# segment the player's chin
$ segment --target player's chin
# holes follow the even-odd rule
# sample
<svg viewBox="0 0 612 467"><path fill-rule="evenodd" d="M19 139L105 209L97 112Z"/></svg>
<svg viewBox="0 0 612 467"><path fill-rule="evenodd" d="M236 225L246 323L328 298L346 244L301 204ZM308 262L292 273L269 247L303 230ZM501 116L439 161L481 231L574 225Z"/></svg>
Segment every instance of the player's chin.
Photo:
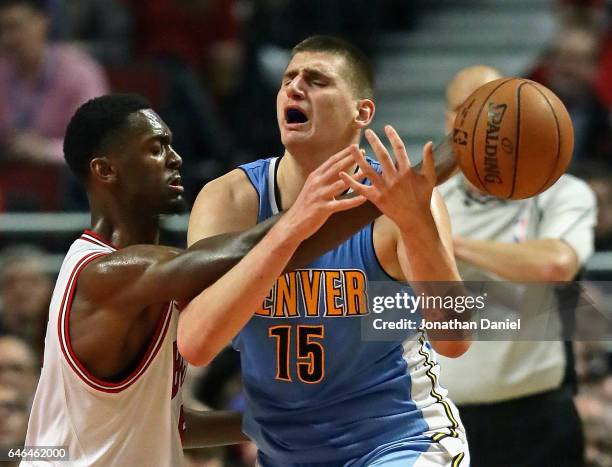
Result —
<svg viewBox="0 0 612 467"><path fill-rule="evenodd" d="M178 194L167 201L165 205L163 210L163 214L181 214L187 212L188 208L187 202L182 194Z"/></svg>
<svg viewBox="0 0 612 467"><path fill-rule="evenodd" d="M309 144L312 140L311 134L304 132L287 132L282 135L282 142L284 147L286 147L290 152L292 147L299 147L305 144Z"/></svg>

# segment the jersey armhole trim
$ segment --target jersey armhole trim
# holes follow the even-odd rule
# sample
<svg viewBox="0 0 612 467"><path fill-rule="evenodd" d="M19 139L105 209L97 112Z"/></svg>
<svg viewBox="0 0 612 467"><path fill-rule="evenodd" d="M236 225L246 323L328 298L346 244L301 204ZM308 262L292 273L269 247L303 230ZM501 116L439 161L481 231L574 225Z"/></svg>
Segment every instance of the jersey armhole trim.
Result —
<svg viewBox="0 0 612 467"><path fill-rule="evenodd" d="M378 268L380 269L388 279L394 282L401 283L407 283L407 281L401 281L393 277L385 270L380 261L376 252L374 241L374 227L375 221L372 221L369 227L370 231L370 239L372 255Z"/></svg>
<svg viewBox="0 0 612 467"><path fill-rule="evenodd" d="M260 194L255 183L250 176L248 172L244 167L240 166L237 168L242 171L245 175L250 184L253 188L254 189L258 199L258 218L261 204L261 199Z"/></svg>
<svg viewBox="0 0 612 467"><path fill-rule="evenodd" d="M117 250L118 248L110 242L105 239L95 232L87 228L83 233L80 238L83 240L87 241L96 245L108 248L112 248L113 250Z"/></svg>
<svg viewBox="0 0 612 467"><path fill-rule="evenodd" d="M144 373L155 357L161 347L171 320L172 307L171 301L160 317L154 334L138 366L125 378L118 382L112 382L101 380L90 373L74 353L71 345L69 331L69 322L70 312L78 278L85 266L95 259L108 254L96 252L89 254L81 259L74 268L68 281L60 309L60 314L58 320L58 336L61 350L69 366L81 380L93 389L107 393L118 393L128 388Z"/></svg>

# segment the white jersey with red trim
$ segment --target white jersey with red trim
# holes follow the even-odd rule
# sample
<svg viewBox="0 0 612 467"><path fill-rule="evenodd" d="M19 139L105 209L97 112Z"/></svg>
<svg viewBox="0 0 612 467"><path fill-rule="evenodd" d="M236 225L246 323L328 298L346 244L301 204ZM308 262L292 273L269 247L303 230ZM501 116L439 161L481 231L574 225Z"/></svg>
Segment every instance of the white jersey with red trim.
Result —
<svg viewBox="0 0 612 467"><path fill-rule="evenodd" d="M104 382L90 374L72 351L69 330L70 309L80 272L91 260L116 251L113 247L89 230L73 243L63 262L51 301L45 344L44 362L29 421L26 442L26 446L67 446L71 463L61 465L90 466L182 466L183 459L181 437L184 427L181 392L186 366L177 349L176 336L178 312L172 302L162 314L148 348L138 367L120 382ZM22 462L22 465L49 465L41 462Z"/></svg>

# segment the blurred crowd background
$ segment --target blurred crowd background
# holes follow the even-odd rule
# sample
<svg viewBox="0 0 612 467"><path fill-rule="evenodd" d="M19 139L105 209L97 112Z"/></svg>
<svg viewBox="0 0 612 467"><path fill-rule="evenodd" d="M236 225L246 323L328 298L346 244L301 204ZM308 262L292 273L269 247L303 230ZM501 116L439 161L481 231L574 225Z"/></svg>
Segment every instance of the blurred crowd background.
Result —
<svg viewBox="0 0 612 467"><path fill-rule="evenodd" d="M312 33L338 34L359 46L371 57L379 78L377 128L388 122L397 126L412 148L418 148L428 139L441 140L444 115L444 85L459 68L480 62L497 67L508 74L530 77L545 84L563 99L575 125L575 155L570 171L591 183L599 202L596 251L585 277L608 281L612 275L612 2L601 0L449 0L443 1L363 0L0 0L0 446L22 445L41 360L49 301L59 264L70 243L88 223L87 199L63 165L62 142L65 126L77 107L90 98L111 91L140 93L148 97L174 133L174 148L182 155L184 180L190 202L204 183L249 160L281 152L275 113L275 95L292 46ZM609 342L576 342L576 369L581 382L577 402L586 429L589 466L612 466L612 348ZM190 371L185 397L189 404L222 409L243 408L238 355L228 349L208 369ZM189 466L253 466L256 452L253 444L190 452ZM184 247L186 220L183 216L166 222L163 241Z"/></svg>

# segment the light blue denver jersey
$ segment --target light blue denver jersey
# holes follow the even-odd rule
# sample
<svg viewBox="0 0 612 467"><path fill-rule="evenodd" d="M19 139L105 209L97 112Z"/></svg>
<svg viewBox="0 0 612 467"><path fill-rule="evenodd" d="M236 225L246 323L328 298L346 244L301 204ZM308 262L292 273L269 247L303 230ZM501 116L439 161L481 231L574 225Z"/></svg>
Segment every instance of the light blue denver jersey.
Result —
<svg viewBox="0 0 612 467"><path fill-rule="evenodd" d="M433 352L420 332L405 343L362 341L360 317L368 313L367 305L357 297L368 281L390 280L379 264L374 252L371 224L332 251L325 254L302 270L281 276L256 314L234 340L234 347L240 351L244 386L247 402L243 428L266 456L283 465L291 463L339 463L360 457L384 444L398 440L414 441L414 450L425 451L434 442L446 437L455 437L460 429L456 408L446 398L446 391L437 385L439 370ZM278 212L274 186L277 158L258 161L241 166L259 195L258 223ZM379 171L378 163L370 159L370 163Z"/></svg>

